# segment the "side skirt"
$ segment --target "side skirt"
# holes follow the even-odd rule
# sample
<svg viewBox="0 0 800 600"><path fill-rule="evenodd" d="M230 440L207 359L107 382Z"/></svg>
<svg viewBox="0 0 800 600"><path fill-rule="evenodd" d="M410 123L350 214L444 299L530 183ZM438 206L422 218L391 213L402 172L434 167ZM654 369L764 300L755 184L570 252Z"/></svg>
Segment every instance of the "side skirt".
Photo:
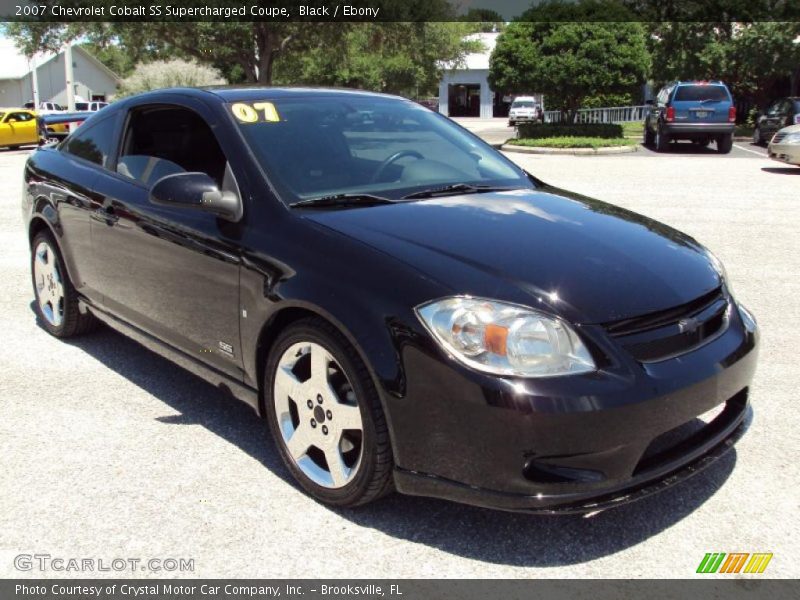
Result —
<svg viewBox="0 0 800 600"><path fill-rule="evenodd" d="M90 312L100 320L123 335L132 339L149 350L169 360L184 369L213 385L223 392L245 403L259 415L259 406L258 391L202 363L196 359L120 319L80 299L80 312Z"/></svg>

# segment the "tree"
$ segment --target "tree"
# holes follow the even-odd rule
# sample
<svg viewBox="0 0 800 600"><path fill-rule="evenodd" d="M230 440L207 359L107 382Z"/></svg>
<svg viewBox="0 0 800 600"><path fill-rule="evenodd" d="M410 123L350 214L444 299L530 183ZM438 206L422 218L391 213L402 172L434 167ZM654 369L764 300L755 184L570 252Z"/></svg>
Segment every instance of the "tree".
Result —
<svg viewBox="0 0 800 600"><path fill-rule="evenodd" d="M548 106L560 108L571 122L585 98L602 95L638 94L638 88L646 79L650 66L650 57L645 44L645 29L638 22L514 22L500 35L490 61L489 82L493 89L507 93L543 93L546 97Z"/></svg>
<svg viewBox="0 0 800 600"><path fill-rule="evenodd" d="M342 36L340 51L335 53L326 48L316 48L304 53L297 53L277 66L275 81L282 84L307 84L351 87L418 97L429 95L437 89L443 63L458 62L470 51L478 50L476 42L466 42L463 38L474 30L469 23L443 22L409 23L353 23Z"/></svg>
<svg viewBox="0 0 800 600"><path fill-rule="evenodd" d="M471 23L472 32L500 32L506 27L505 19L498 12L491 9L481 8L473 8L468 10L465 14L460 16L458 20Z"/></svg>
<svg viewBox="0 0 800 600"><path fill-rule="evenodd" d="M154 61L149 63L137 65L130 76L121 81L118 96L122 97L156 89L171 87L191 87L211 85L218 85L227 83L218 70L208 66L180 59L175 59L168 61Z"/></svg>
<svg viewBox="0 0 800 600"><path fill-rule="evenodd" d="M60 23L20 22L7 24L7 33L27 55L44 50L56 50L65 43L84 38L97 45L117 45L140 61L140 53L150 59L189 58L215 66L230 80L271 84L276 62L297 53L324 51L336 55L343 51L341 44L352 24L347 22L310 22L273 19L256 22L239 22L234 20L162 22L145 21L92 23L88 22ZM453 8L447 0L406 0L401 3L394 0L373 0L369 6L380 8L382 16L400 21L428 20L441 22L454 19ZM42 0L41 5L59 4L63 8L91 6L95 8L105 7L108 15L110 5L119 5L118 0ZM222 0L206 0L205 7L230 8L230 3ZM276 4L270 0L258 0L252 5L268 6ZM197 4L188 0L172 0L171 5Z"/></svg>
<svg viewBox="0 0 800 600"><path fill-rule="evenodd" d="M800 35L800 24L796 22L760 22L748 23L694 22L688 23L668 22L650 24L650 45L653 58L653 78L658 85L675 80L706 79L720 79L727 83L735 97L751 98L756 105L762 105L777 93L781 95L800 93L800 44L794 42ZM775 92L782 83L783 91Z"/></svg>

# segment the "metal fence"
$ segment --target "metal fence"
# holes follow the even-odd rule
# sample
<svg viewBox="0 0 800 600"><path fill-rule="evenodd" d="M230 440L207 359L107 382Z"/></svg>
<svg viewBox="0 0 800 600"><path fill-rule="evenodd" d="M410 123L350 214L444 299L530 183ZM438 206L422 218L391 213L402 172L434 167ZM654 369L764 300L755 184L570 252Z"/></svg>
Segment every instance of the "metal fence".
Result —
<svg viewBox="0 0 800 600"><path fill-rule="evenodd" d="M636 106L610 107L578 109L575 120L576 123L613 123L643 121L650 107L649 105L640 105ZM562 111L544 111L544 120L548 123L559 123L565 120Z"/></svg>

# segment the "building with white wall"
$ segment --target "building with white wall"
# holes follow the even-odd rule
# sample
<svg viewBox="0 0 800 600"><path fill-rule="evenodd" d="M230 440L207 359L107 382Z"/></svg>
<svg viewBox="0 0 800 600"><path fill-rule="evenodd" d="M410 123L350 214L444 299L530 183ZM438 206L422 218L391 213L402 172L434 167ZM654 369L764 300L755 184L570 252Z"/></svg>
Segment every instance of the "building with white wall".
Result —
<svg viewBox="0 0 800 600"><path fill-rule="evenodd" d="M0 107L17 107L33 100L33 91L32 62L18 51L9 39L0 39ZM75 98L87 101L97 100L108 101L112 99L120 82L119 77L88 52L76 44L72 49L73 75L73 89ZM64 51L57 54L36 55L35 61L40 102L48 101L67 106L67 94Z"/></svg>
<svg viewBox="0 0 800 600"><path fill-rule="evenodd" d="M486 118L499 117L506 117L512 98L493 91L488 82L490 57L495 47L499 33L488 32L473 34L464 39L481 42L484 49L480 52L468 54L461 64L445 66L439 86L439 112L447 116L457 117L461 116ZM532 95L542 101L541 95L532 93L524 95Z"/></svg>

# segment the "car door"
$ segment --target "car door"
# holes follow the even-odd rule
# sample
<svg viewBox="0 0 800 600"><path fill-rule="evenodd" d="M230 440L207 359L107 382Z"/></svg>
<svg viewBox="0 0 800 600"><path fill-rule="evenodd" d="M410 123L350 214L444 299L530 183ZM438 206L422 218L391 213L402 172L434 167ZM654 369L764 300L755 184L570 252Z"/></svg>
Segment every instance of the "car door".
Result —
<svg viewBox="0 0 800 600"><path fill-rule="evenodd" d="M25 145L38 143L39 136L35 117L31 113L22 111L10 111L4 116L1 126L0 139L5 140L1 142L4 145Z"/></svg>
<svg viewBox="0 0 800 600"><path fill-rule="evenodd" d="M776 131L782 127L781 122L781 109L783 101L782 99L774 101L772 104L771 103L765 112L763 120L759 124L761 128L763 139L769 141Z"/></svg>
<svg viewBox="0 0 800 600"><path fill-rule="evenodd" d="M94 188L103 198L103 208L92 222L92 242L98 261L98 277L105 309L127 322L193 357L237 378L242 374L239 328L239 238L243 227L202 211L180 207L155 205L149 201L150 188L163 176L184 172L207 172L224 189L238 190L233 172L213 132L213 118L202 103L187 98L182 104L134 105L128 115L117 160L95 183Z"/></svg>
<svg viewBox="0 0 800 600"><path fill-rule="evenodd" d="M97 273L96 269L98 258L94 253L91 241L92 214L102 209L102 199L93 189L93 184L113 158L120 122L120 113L115 112L90 124L60 144L56 152L40 152L37 161L48 174L46 185L46 194L56 208L61 236L61 250L69 271L72 282L76 289L94 305L100 305L103 300L98 290Z"/></svg>

